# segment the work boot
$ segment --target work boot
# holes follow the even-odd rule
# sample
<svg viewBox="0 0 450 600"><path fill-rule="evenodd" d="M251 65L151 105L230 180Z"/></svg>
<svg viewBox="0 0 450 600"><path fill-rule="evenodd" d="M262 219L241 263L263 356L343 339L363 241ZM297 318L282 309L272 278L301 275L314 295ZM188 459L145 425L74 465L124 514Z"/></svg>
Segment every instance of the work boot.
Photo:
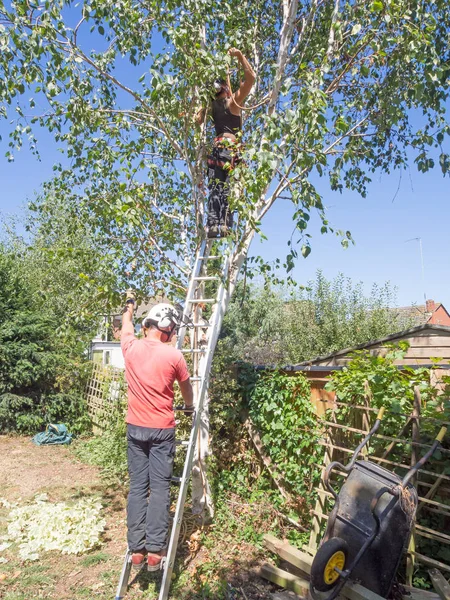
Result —
<svg viewBox="0 0 450 600"><path fill-rule="evenodd" d="M160 570L162 562L162 558L164 557L166 552L165 550L162 550L158 552L148 552L147 559L147 570L152 572Z"/></svg>
<svg viewBox="0 0 450 600"><path fill-rule="evenodd" d="M212 225L208 227L207 236L209 239L218 237L220 232L219 226L217 225Z"/></svg>
<svg viewBox="0 0 450 600"><path fill-rule="evenodd" d="M145 563L145 557L147 553L148 552L144 549L132 553L131 559L132 567L137 570L141 569Z"/></svg>

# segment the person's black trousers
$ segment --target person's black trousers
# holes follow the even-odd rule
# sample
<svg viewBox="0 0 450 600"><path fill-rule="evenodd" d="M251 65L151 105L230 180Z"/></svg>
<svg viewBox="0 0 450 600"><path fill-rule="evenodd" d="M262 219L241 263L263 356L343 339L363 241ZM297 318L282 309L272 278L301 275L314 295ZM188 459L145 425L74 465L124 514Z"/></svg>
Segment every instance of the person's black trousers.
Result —
<svg viewBox="0 0 450 600"><path fill-rule="evenodd" d="M208 158L208 185L210 192L208 200L207 227L218 226L223 226L232 227L233 216L229 208L228 200L229 192L229 170L231 166L233 155L228 149L215 146L211 154ZM222 167L226 165L225 169Z"/></svg>
<svg viewBox="0 0 450 600"><path fill-rule="evenodd" d="M130 487L127 508L128 545L130 551L135 552L145 548L150 552L157 552L166 548L169 520L170 488L175 450L175 429L154 429L127 424L128 457L128 467L130 478Z"/></svg>

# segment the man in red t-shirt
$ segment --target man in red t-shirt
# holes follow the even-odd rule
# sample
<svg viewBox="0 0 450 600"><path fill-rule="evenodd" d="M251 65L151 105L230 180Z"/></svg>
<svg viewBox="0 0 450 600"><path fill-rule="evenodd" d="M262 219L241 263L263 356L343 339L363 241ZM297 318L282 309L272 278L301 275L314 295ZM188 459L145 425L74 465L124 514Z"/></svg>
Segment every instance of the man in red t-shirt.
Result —
<svg viewBox="0 0 450 600"><path fill-rule="evenodd" d="M125 373L128 385L127 437L128 447L128 467L130 478L130 488L127 507L128 547L132 554L132 564L138 568L144 564L146 554L148 570L154 571L159 569L166 549L169 517L170 487L175 449L175 424L173 408L174 391L173 384L178 381L186 410L193 410L193 392L186 363L182 353L170 344L179 325L179 317L175 308L168 304L159 304L153 307L143 322L144 339L137 339L134 334L133 318L134 300L128 300L122 317L121 346L125 361ZM151 492L148 500L149 488Z"/></svg>

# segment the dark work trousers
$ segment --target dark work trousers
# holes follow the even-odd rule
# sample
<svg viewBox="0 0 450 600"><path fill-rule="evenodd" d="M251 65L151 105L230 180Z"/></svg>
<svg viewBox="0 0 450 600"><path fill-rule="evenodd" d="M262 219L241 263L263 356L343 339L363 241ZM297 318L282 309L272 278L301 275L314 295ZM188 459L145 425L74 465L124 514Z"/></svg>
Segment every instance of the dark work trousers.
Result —
<svg viewBox="0 0 450 600"><path fill-rule="evenodd" d="M208 202L207 227L226 225L228 227L232 228L233 217L228 205L229 187L229 171L232 159L232 154L228 149L215 146L211 154L208 158L208 185L210 192ZM224 170L223 166L227 166Z"/></svg>
<svg viewBox="0 0 450 600"><path fill-rule="evenodd" d="M128 467L130 478L130 488L127 509L128 545L130 551L137 551L145 548L150 552L157 552L167 547L167 539L169 518L170 488L175 450L175 428L161 429L148 428L127 424L128 457Z"/></svg>

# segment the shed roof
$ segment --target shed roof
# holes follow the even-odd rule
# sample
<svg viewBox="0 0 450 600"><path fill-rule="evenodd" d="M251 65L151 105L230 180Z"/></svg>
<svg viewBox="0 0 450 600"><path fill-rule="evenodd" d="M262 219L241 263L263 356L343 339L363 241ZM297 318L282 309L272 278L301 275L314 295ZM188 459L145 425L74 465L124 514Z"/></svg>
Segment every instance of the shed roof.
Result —
<svg viewBox="0 0 450 600"><path fill-rule="evenodd" d="M339 356L344 356L354 351L368 348L385 343L394 342L417 333L421 333L427 331L439 332L450 335L450 327L448 326L429 324L424 324L401 331L382 338L370 341L350 348L346 348L326 355L321 356L305 361L299 363L299 365L310 365Z"/></svg>

